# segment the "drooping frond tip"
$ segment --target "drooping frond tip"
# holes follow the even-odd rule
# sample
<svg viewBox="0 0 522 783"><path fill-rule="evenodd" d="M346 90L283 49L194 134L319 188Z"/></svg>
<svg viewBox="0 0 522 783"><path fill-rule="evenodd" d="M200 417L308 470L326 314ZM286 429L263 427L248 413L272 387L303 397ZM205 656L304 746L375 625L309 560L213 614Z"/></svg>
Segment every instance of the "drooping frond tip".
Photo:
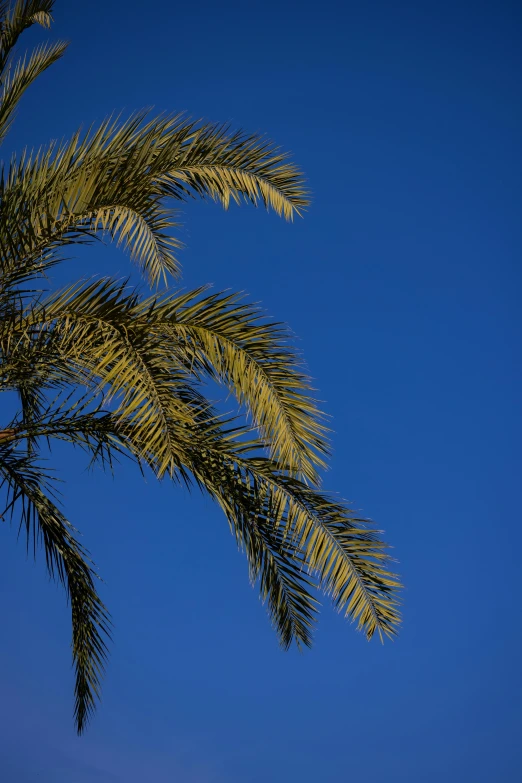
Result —
<svg viewBox="0 0 522 783"><path fill-rule="evenodd" d="M191 128L184 154L175 169L165 174L164 182L180 192L178 183L183 183L197 195L214 199L227 209L232 200L238 205L242 199L255 205L261 204L267 209L272 209L279 215L291 221L296 214L300 215L310 202L309 194L302 171L290 160L289 154L284 152L265 137L254 134L247 134L242 131L231 132L227 125L204 123L193 123L188 119L182 118L182 123Z"/></svg>
<svg viewBox="0 0 522 783"><path fill-rule="evenodd" d="M56 578L66 589L71 609L73 662L75 671L75 717L78 733L82 733L90 716L95 708L107 655L106 641L110 636L110 618L95 589L95 573L87 553L74 537L75 530L58 508L52 498L52 487L44 469L32 455L25 454L16 448L16 444L11 443L0 447L0 485L7 487L7 505L2 514L18 512L20 520L20 527L26 533L28 546L31 540L35 548L38 541L43 544L48 572L52 578Z"/></svg>

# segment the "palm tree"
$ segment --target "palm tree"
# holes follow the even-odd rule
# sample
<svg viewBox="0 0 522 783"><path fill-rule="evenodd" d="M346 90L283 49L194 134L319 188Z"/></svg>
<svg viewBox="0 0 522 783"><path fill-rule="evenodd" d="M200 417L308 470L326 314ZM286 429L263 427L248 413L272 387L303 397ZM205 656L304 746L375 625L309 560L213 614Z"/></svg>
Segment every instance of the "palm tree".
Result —
<svg viewBox="0 0 522 783"><path fill-rule="evenodd" d="M282 647L310 645L317 606L315 587L322 589L368 635L394 635L398 622L397 579L389 570L389 555L377 532L339 501L319 490L319 476L327 451L327 431L286 327L266 321L259 310L233 295L210 294L203 289L184 294L157 286L179 272L173 203L197 196L219 202L226 208L231 200L261 204L289 220L309 204L301 173L277 148L260 137L231 132L223 126L193 122L182 115L152 118L142 112L124 121L112 119L64 144L53 143L35 153L24 151L3 168L0 181L0 389L18 393L19 413L0 430L0 475L6 500L4 514L18 523L30 543L42 546L49 572L64 584L70 602L75 673L75 723L80 734L95 706L106 656L110 618L96 591L96 570L59 505L52 475L42 462L42 448L59 440L84 448L92 460L110 468L116 455L123 452L156 477L199 486L221 506L240 549L246 553L252 583L257 583ZM13 6L0 5L0 71L1 75L0 140L5 137L20 97L38 75L63 55L65 43L46 45L17 60L13 50L22 32L34 24L50 27L53 0L16 0ZM153 292L145 297L127 285L108 279L81 283L52 295L43 295L42 280L72 244L91 242L103 234L127 251L149 282ZM204 396L204 381L214 378L235 395L240 410L249 411L252 426L224 419Z"/></svg>

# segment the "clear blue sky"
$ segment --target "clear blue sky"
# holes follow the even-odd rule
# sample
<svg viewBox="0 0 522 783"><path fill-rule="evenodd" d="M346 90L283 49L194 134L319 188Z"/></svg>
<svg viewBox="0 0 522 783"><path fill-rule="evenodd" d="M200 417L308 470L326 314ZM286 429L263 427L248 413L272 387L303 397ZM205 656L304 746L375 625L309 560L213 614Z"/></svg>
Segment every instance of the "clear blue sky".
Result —
<svg viewBox="0 0 522 783"><path fill-rule="evenodd" d="M315 200L305 219L290 226L260 211L193 204L184 209L184 285L241 289L295 329L336 431L332 466L324 482L377 522L394 545L405 583L403 632L394 644L368 643L325 604L313 651L281 653L256 593L249 587L246 567L218 510L198 495L148 483L126 466L116 479L84 473L81 455L58 454L66 484L65 505L108 582L103 592L116 624L101 710L83 739L73 732L68 613L60 590L31 562L7 525L1 528L0 575L3 627L0 655L0 778L7 783L383 783L514 783L522 778L520 522L521 164L521 9L517 2L344 2L139 2L135 0L58 1L53 36L71 39L70 52L27 96L10 142L19 147L67 135L81 123L101 119L113 109L179 110L267 133L291 151L308 176ZM97 273L127 274L127 260L115 252L96 247L59 271L59 282Z"/></svg>

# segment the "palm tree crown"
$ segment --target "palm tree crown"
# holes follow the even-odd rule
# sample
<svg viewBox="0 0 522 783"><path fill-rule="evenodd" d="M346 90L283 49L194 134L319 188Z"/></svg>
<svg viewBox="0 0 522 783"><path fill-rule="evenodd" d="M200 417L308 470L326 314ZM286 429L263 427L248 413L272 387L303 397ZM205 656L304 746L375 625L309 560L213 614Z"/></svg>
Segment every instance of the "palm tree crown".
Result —
<svg viewBox="0 0 522 783"><path fill-rule="evenodd" d="M389 555L377 532L335 498L319 490L319 474L328 451L325 424L286 327L266 320L260 311L234 295L210 294L204 289L183 293L157 287L179 273L173 204L195 196L212 199L227 207L231 200L261 204L290 220L309 204L301 173L278 148L260 137L231 132L224 126L191 121L182 115L155 117L140 112L126 120L112 119L71 140L14 157L0 175L0 389L17 392L20 413L0 430L0 471L7 515L19 523L28 540L42 545L49 571L64 584L70 601L75 672L75 722L80 733L94 709L107 652L110 618L97 593L95 568L58 503L52 477L40 460L40 445L57 439L83 447L99 463L110 467L114 455L122 451L159 478L198 485L220 505L241 550L247 555L252 583L257 583L282 647L310 645L317 607L313 588L318 587L368 635L394 635L399 620L396 576L389 572ZM0 4L0 143L8 132L18 101L37 76L64 54L65 44L44 45L17 60L13 50L22 32L33 24L50 27L53 0L16 0L14 5ZM42 281L70 244L91 242L102 234L121 246L142 271L154 291L147 296L110 278L81 283L49 296L42 293ZM239 408L249 412L252 426L224 419L204 396L204 381L214 378L235 395Z"/></svg>

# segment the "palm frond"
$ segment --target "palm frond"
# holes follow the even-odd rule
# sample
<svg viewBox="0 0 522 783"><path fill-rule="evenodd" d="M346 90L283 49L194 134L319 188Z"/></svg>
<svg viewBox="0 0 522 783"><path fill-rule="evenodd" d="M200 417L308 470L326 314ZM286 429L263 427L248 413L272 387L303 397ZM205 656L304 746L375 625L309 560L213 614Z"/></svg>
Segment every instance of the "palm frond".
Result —
<svg viewBox="0 0 522 783"><path fill-rule="evenodd" d="M227 126L206 124L196 130L184 146L183 153L175 167L165 173L162 180L169 188L169 192L178 197L185 195L181 183L200 196L209 196L228 208L231 200L240 205L241 198L255 205L261 202L267 209L272 208L277 214L291 220L295 214L299 215L310 201L300 170L288 160L288 156L271 142L259 136L246 134L242 132L230 133Z"/></svg>
<svg viewBox="0 0 522 783"><path fill-rule="evenodd" d="M93 392L103 396L106 403L113 402L115 415L126 419L141 432L141 440L159 458L158 469L161 476L168 471L173 477L179 468L178 447L192 430L197 430L198 422L214 418L212 408L188 381L187 373L158 335L153 333L146 319L132 321L131 314L137 302L136 294L126 292L125 287L106 280L86 286L71 288L30 309L21 321L6 327L0 338L0 346L5 345L6 366L15 368L5 381L13 383L17 378L16 369L21 359L36 348L43 379L53 384L66 367L68 381L75 373L77 382L92 388Z"/></svg>
<svg viewBox="0 0 522 783"><path fill-rule="evenodd" d="M112 470L114 459L123 454L137 460L139 455L135 453L133 441L128 436L120 418L96 405L96 399L88 393L79 398L72 392L64 395L61 391L49 402L39 387L40 396L38 400L38 416L29 417L23 414L16 416L3 431L9 433L4 440L21 446L25 443L35 444L41 439L45 439L50 448L52 440L56 439L75 446L79 446L91 456L91 464L98 463Z"/></svg>
<svg viewBox="0 0 522 783"><path fill-rule="evenodd" d="M254 487L263 504L256 512L257 524L277 533L288 546L293 547L299 553L298 564L317 578L322 590L332 597L335 606L358 625L369 640L376 632L381 637L394 635L400 622L397 596L400 584L396 575L388 569L390 557L378 531L372 528L368 521L358 517L340 502L306 485L282 471L270 460L231 451L227 445L228 454L219 443L206 449L203 460L201 454L195 452L190 470L215 497L216 476L224 477L224 488L228 488L230 483L229 475L232 470L236 483L249 488ZM227 511L226 500L222 507Z"/></svg>
<svg viewBox="0 0 522 783"><path fill-rule="evenodd" d="M154 298L140 302L136 294L108 280L82 287L70 289L31 309L17 328L31 346L43 332L58 340L60 358L77 367L85 384L93 377L101 394L108 388L116 400L115 415L137 446L134 451L159 474L185 475L188 470L215 495L212 481L226 463L237 471L234 481L261 486L267 506L261 513L266 530L274 523L274 509L278 509L273 536L284 530L284 540L303 553L303 562L339 606L371 637L374 632L391 635L398 619L393 596L399 584L383 564L390 559L376 533L341 504L297 481L295 465L286 465L280 457L275 461L244 455L250 446L232 447L236 434L223 438L222 424L206 401L192 388L188 379L189 364L194 375L194 363L222 366L209 349L198 355L193 343L176 342L177 328L185 323L194 325L204 310L190 293L161 303ZM269 329L266 333L248 309L235 312L235 300L223 302L211 297L206 303L209 324L219 333L230 329L238 342L243 314L246 328L243 334L247 356L250 342L259 341L257 359L264 354L278 358L280 349ZM298 381L291 383L282 355L281 376L292 393ZM216 467L211 456L225 444L227 450ZM305 405L295 402L296 414L304 418ZM268 443L278 437L276 418ZM10 333L10 342L16 344L16 334ZM240 363L239 373L248 374ZM180 357L184 348L185 365ZM234 485L228 480L228 492Z"/></svg>
<svg viewBox="0 0 522 783"><path fill-rule="evenodd" d="M43 45L35 49L29 57L25 56L6 72L2 80L0 99L0 145L10 129L15 110L23 94L35 80L42 73L61 57L67 48L67 43L59 42L51 45Z"/></svg>
<svg viewBox="0 0 522 783"><path fill-rule="evenodd" d="M311 383L302 370L302 363L292 346L292 334L281 324L267 321L257 307L241 303L239 296L218 294L200 298L200 290L177 297L168 296L164 303L156 303L155 326L173 340L177 351L188 360L192 373L203 371L226 384L241 404L246 405L262 437L270 446L272 456L292 472L314 483L318 482L317 467L324 467L325 463L321 456L327 453L326 429L316 402L311 395ZM143 303L142 309L147 312L153 306L150 300Z"/></svg>
<svg viewBox="0 0 522 783"><path fill-rule="evenodd" d="M255 485L248 486L238 481L234 471L221 470L204 478L200 472L195 474L196 481L215 498L224 510L240 547L247 555L251 580L253 584L258 582L261 596L283 648L287 649L293 641L299 646L310 646L312 642L312 630L315 620L317 602L310 593L313 584L303 573L303 553L279 530L269 523L258 524L258 514L266 498L262 502ZM112 466L113 453L120 454L126 452L133 458L146 462L157 474L158 462L147 441L142 442L142 433L131 423L111 414L98 411L85 412L85 406L77 405L69 407L63 404L59 408L43 413L39 421L26 424L14 420L8 427L8 441L20 446L26 440L36 441L40 438L57 439L82 447L95 459ZM232 450L232 454L240 454L253 445L237 442L238 432L224 429L221 424L209 422L177 446L187 470L193 467L191 455L197 442L198 450L210 447L215 451ZM189 473L183 476L189 482Z"/></svg>
<svg viewBox="0 0 522 783"><path fill-rule="evenodd" d="M268 614L283 649L288 650L294 641L298 648L311 647L313 640L312 632L317 618L318 603L311 593L315 586L305 575L302 568L302 560L296 547L284 538L279 531L271 531L265 526L261 526L256 529L256 535L247 551L251 573L251 580L254 584L259 579L260 597L267 607Z"/></svg>
<svg viewBox="0 0 522 783"><path fill-rule="evenodd" d="M54 0L15 0L15 3L3 3L0 7L0 73L1 79L9 57L17 43L20 36L23 32L34 24L38 24L48 29L52 22L51 12L54 5Z"/></svg>
<svg viewBox="0 0 522 783"><path fill-rule="evenodd" d="M35 549L40 541L44 550L48 570L51 576L57 578L66 588L71 608L73 642L72 648L75 671L75 719L78 732L82 733L95 707L107 653L106 640L109 635L110 623L107 612L95 589L96 574L85 550L79 545L74 536L75 531L45 490L45 469L29 455L19 452L9 444L5 445L0 444L0 473L2 484L7 490L7 501L2 516L17 514L21 527L25 531L28 544L32 541Z"/></svg>
<svg viewBox="0 0 522 783"><path fill-rule="evenodd" d="M104 280L81 288L70 289L33 309L25 319L8 332L12 344L16 334L24 334L36 360L44 329L47 349L39 362L44 372L49 373L54 366L49 351L50 329L55 340L59 331L59 359L61 368L65 355L74 363L80 362L106 384L112 384L115 395L125 387L132 396L133 405L143 413L142 404L153 388L140 383L137 373L143 378L145 363L162 372L165 403L175 393L168 374L179 388L184 372L183 385L190 375L205 374L223 381L241 403L246 404L262 437L270 446L272 455L294 474L316 483L318 479L316 467L324 465L320 455L327 452L325 430L316 402L310 395L310 382L301 370L299 359L289 344L290 335L282 325L264 321L258 308L239 303L238 297L217 295L201 298L201 290L158 299L153 297L140 302L134 293L121 285ZM131 397L127 396L121 405L127 411ZM0 347L8 337L0 332ZM130 376L127 372L129 365L134 369ZM164 418L163 431L168 430Z"/></svg>
<svg viewBox="0 0 522 783"><path fill-rule="evenodd" d="M177 273L178 267L173 251L181 244L165 232L178 225L165 199L186 200L191 194L218 198L226 206L231 198L244 197L256 204L262 203L288 218L306 206L308 199L301 174L273 145L258 138L228 133L220 126L195 123L183 117L162 117L147 121L145 112L122 122L109 120L83 137L78 133L67 143L42 149L35 155L23 154L19 160L12 162L6 177L0 183L0 233L13 238L1 263L5 266L60 245L86 239L100 231L107 231L132 251L136 260L155 285L164 274Z"/></svg>
<svg viewBox="0 0 522 783"><path fill-rule="evenodd" d="M295 642L298 648L312 646L312 634L316 619L318 601L311 595L315 585L306 576L306 565L303 552L273 523L278 517L279 510L272 504L273 498L265 486L254 480L246 480L236 468L237 447L214 437L214 442L202 450L207 465L201 465L201 458L189 459L188 466L201 488L210 494L224 512L240 549L246 553L252 585L259 585L260 595L282 648L286 650ZM269 506L269 518L264 514Z"/></svg>

